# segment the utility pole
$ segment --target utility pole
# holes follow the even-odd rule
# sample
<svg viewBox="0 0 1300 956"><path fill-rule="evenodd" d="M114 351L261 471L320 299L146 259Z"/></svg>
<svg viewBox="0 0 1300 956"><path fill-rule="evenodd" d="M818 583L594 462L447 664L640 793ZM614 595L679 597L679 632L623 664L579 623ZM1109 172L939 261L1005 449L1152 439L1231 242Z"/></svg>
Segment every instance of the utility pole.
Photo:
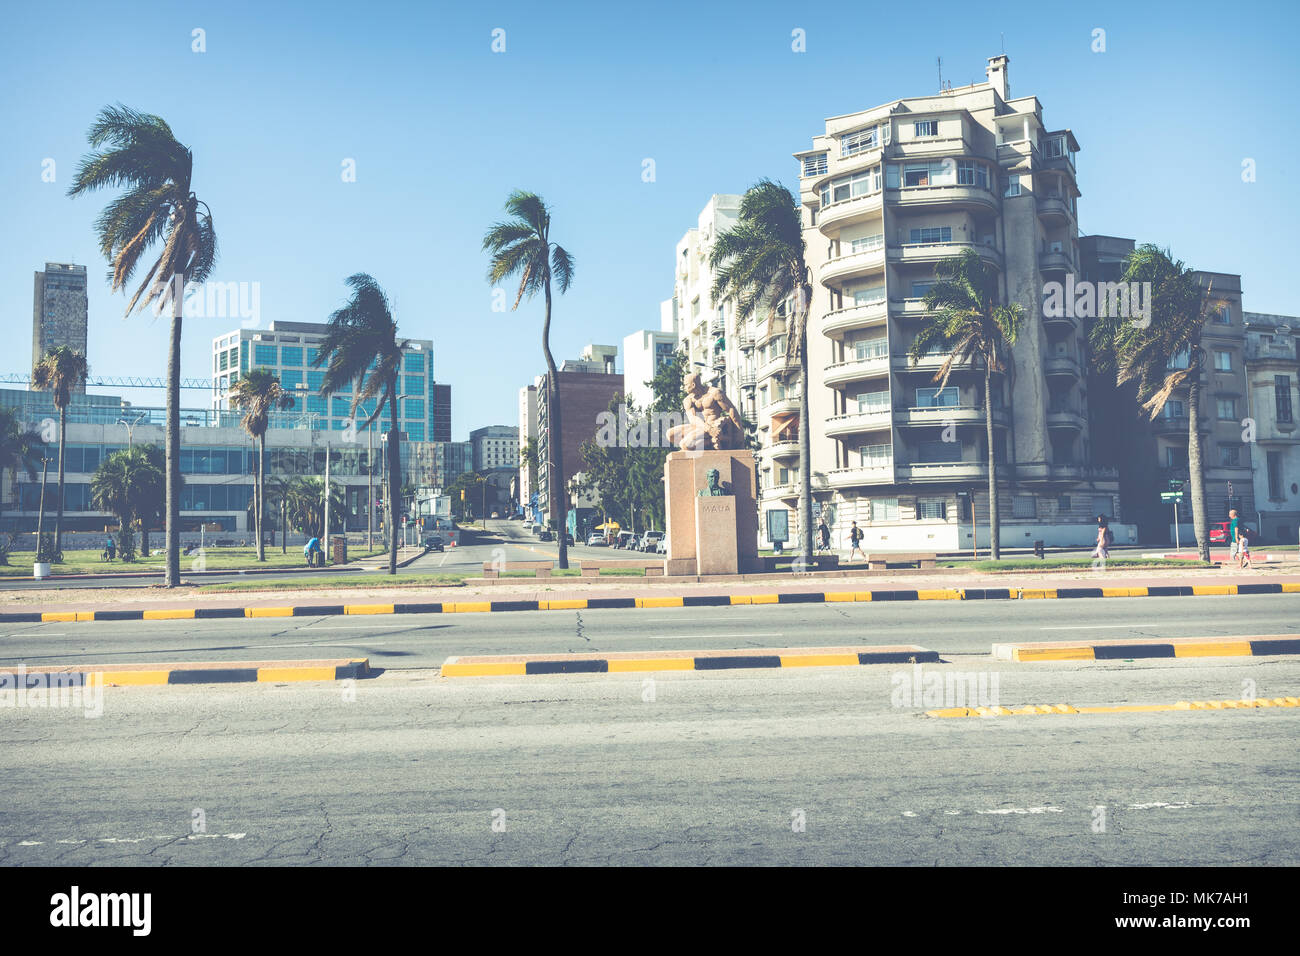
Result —
<svg viewBox="0 0 1300 956"><path fill-rule="evenodd" d="M367 477L368 481L367 510L367 552L373 551L373 531L374 511L373 478L373 422L367 426L368 453L367 458Z"/></svg>
<svg viewBox="0 0 1300 956"><path fill-rule="evenodd" d="M329 562L329 530L330 508L330 442L326 440L326 455L324 473L324 532L323 537L326 555L326 562Z"/></svg>

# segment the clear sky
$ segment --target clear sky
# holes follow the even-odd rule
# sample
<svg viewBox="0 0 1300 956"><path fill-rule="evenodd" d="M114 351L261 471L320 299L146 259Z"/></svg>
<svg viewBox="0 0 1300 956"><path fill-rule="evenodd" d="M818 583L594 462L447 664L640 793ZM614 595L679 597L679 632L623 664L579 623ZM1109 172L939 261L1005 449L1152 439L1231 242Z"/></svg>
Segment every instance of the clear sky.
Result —
<svg viewBox="0 0 1300 956"><path fill-rule="evenodd" d="M434 340L437 378L453 387L454 439L483 424L517 424L517 389L541 371L541 302L524 302L516 313L494 313L480 238L514 187L538 191L553 208L553 235L576 259L575 285L555 306L552 347L561 361L591 341L616 344L637 328L658 328L658 303L671 294L674 245L713 193L740 192L762 176L797 186L796 152L823 130L823 118L937 90L936 56L954 87L983 79L987 56L1009 53L1012 96L1038 95L1050 128L1072 127L1080 143L1080 230L1157 241L1196 268L1241 273L1247 310L1300 314L1293 276L1300 191L1296 42L1300 4L1122 3L596 3L242 3L6 3L0 43L4 145L0 155L0 306L8 345L0 371L29 371L33 273L48 260L87 264L90 275L90 364L99 375L163 375L167 325L146 312L123 319L126 298L110 294L91 225L110 195L65 196L96 111L114 101L163 116L195 155L194 189L212 208L222 254L214 280L260 283L261 320L323 321L344 300L346 275L368 271L390 292L402 333ZM196 318L184 327L183 375L208 376L211 338L238 323ZM1240 164L1255 159L1257 181L1243 184ZM806 52L791 51L794 29L806 31ZM356 182L342 181L343 160L356 160ZM194 28L205 30L206 52L192 52ZM140 403L162 404L159 392L127 394ZM491 51L495 28L505 29L505 53ZM1106 52L1092 52L1095 28L1105 29ZM641 180L646 157L656 161L655 182ZM44 160L54 159L55 183L42 182ZM206 393L185 392L186 404L206 405Z"/></svg>

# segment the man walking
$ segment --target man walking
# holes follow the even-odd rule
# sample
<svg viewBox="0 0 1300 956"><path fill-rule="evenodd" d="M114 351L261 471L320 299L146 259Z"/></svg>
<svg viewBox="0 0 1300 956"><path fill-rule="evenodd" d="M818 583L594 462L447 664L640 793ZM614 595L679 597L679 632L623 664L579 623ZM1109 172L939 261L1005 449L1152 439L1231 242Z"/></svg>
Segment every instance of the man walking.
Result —
<svg viewBox="0 0 1300 956"><path fill-rule="evenodd" d="M864 536L863 532L857 525L856 521L853 521L850 532L851 546L851 551L848 560L852 561L855 554L861 554L863 560L867 560L867 556L861 546L861 542Z"/></svg>
<svg viewBox="0 0 1300 956"><path fill-rule="evenodd" d="M1228 514L1229 519L1228 538L1230 546L1230 561L1235 561L1240 564L1239 558L1240 546L1240 524L1238 513L1235 509L1231 509Z"/></svg>

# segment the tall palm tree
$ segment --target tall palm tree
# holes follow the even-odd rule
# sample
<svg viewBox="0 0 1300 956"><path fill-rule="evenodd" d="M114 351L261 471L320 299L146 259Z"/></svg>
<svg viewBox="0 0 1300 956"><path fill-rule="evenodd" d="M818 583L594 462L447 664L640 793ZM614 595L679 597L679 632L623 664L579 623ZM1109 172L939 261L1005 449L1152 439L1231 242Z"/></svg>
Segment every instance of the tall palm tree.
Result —
<svg viewBox="0 0 1300 956"><path fill-rule="evenodd" d="M102 460L91 480L91 502L96 509L117 516L119 523L119 551L123 561L130 561L133 557L133 525L143 510L147 510L149 498L156 498L163 479L158 467L158 458L143 447L135 447L110 454Z"/></svg>
<svg viewBox="0 0 1300 956"><path fill-rule="evenodd" d="M518 275L519 285L513 309L517 309L522 299L543 292L545 306L542 334L542 343L547 369L547 470L551 522L557 534L559 568L568 568L567 523L567 504L563 466L561 410L558 392L558 369L550 349L549 336L552 318L552 279L562 295L568 291L574 275L574 259L565 249L550 240L551 214L543 199L534 193L515 190L505 201L505 210L512 218L491 225L483 238L482 249L490 254L489 281L494 285Z"/></svg>
<svg viewBox="0 0 1300 956"><path fill-rule="evenodd" d="M119 104L102 109L87 134L94 151L83 158L68 193L73 196L102 188L126 187L126 191L107 205L96 224L101 251L110 264L112 292L126 288L147 250L158 241L163 245L158 257L148 269L127 306L126 313L153 304L158 315L170 304L171 317L166 404L166 587L180 584L180 356L184 288L188 282L206 282L217 260L217 242L210 210L191 189L193 153L176 139L167 123L158 116L141 113Z"/></svg>
<svg viewBox="0 0 1300 956"><path fill-rule="evenodd" d="M1151 283L1150 312L1146 323L1134 324L1128 317L1108 314L1095 319L1088 335L1097 368L1115 374L1117 386L1135 382L1140 403L1154 421L1176 389L1187 388L1189 481L1194 528L1201 560L1210 561L1205 495L1200 420L1201 373L1206 355L1200 343L1210 309L1221 303L1214 297L1212 284L1203 291L1193 271L1154 244L1142 244L1128 254L1122 283Z"/></svg>
<svg viewBox="0 0 1300 956"><path fill-rule="evenodd" d="M265 511L265 436L272 411L291 409L295 403L294 397L281 386L279 378L267 368L253 368L229 388L228 399L233 409L244 409L242 424L246 432L258 443L258 462L254 488L255 531L257 538L257 561L265 561L263 530Z"/></svg>
<svg viewBox="0 0 1300 956"><path fill-rule="evenodd" d="M786 359L788 372L797 366L800 378L799 405L799 492L798 517L801 560L811 566L814 548L812 509L807 332L811 288L799 204L789 189L765 178L750 188L742 198L737 225L718 236L710 255L710 264L716 274L711 296L716 303L730 296L735 303L736 322L746 321L761 310L766 312L769 330L781 313L786 317Z"/></svg>
<svg viewBox="0 0 1300 956"><path fill-rule="evenodd" d="M87 380L88 366L85 354L68 346L58 346L49 350L33 369L32 378L32 388L51 392L53 402L59 414L57 494L54 549L57 554L61 549L61 524L64 510L65 456L67 410L73 392Z"/></svg>
<svg viewBox="0 0 1300 956"><path fill-rule="evenodd" d="M993 560L1000 560L1000 512L997 496L992 375L1005 371L1005 362L1018 338L1024 312L1018 304L1005 305L998 302L997 274L985 264L977 252L968 248L959 255L941 260L936 269L938 280L925 297L925 308L934 314L925 319L910 349L911 362L914 366L924 354L942 350L948 354L933 379L941 387L945 387L956 364L982 364L984 376L984 406L986 431L991 555Z"/></svg>
<svg viewBox="0 0 1300 956"><path fill-rule="evenodd" d="M21 424L15 408L0 408L0 474L8 472L17 505L17 473L20 468L26 472L29 481L34 481L43 446L41 435L36 431ZM3 507L3 496L0 494L0 511Z"/></svg>
<svg viewBox="0 0 1300 956"><path fill-rule="evenodd" d="M313 367L326 366L320 393L325 396L342 389L352 388L351 416L355 417L359 404L378 398L372 414L357 428L367 428L382 414L386 402L392 421L386 432L388 488L389 574L396 574L401 476L398 395L398 376L402 371L403 353L410 343L397 337L397 327L387 295L370 275L358 272L345 280L353 292L348 303L330 315Z"/></svg>

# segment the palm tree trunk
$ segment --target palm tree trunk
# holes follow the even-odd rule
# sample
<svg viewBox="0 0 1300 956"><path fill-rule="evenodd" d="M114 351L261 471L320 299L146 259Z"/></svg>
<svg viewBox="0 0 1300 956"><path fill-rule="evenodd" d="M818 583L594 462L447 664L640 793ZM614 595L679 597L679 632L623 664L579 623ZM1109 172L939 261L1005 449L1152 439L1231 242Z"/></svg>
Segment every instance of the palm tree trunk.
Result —
<svg viewBox="0 0 1300 956"><path fill-rule="evenodd" d="M1000 516L997 495L996 472L996 458L994 438L993 411L991 400L991 369L986 362L984 395L988 460L990 540L990 554L992 560L1000 560ZM972 499L972 524L975 519L974 504Z"/></svg>
<svg viewBox="0 0 1300 956"><path fill-rule="evenodd" d="M799 457L800 479L800 492L798 514L802 559L806 569L812 569L814 549L814 533L812 515L811 466L809 415L809 368L807 342L807 312L804 310L799 340L801 380L800 384Z"/></svg>
<svg viewBox="0 0 1300 956"><path fill-rule="evenodd" d="M1193 373L1189 381L1189 444L1188 448L1189 468L1189 479L1194 528L1201 561L1210 562L1210 547L1207 528L1206 504L1203 477L1203 463L1199 427L1199 396L1200 390L1199 371Z"/></svg>
<svg viewBox="0 0 1300 956"><path fill-rule="evenodd" d="M398 498L400 486L400 458L398 424L397 382L395 376L388 385L391 416L391 423L387 433L388 475L389 524L390 534L389 574L395 575L397 567L398 536L400 532Z"/></svg>
<svg viewBox="0 0 1300 956"><path fill-rule="evenodd" d="M170 588L180 585L180 510L181 484L180 463L181 441L179 412L180 352L183 312L182 298L177 293L174 298L170 336L167 374L165 455L166 461L166 511L165 534L166 561L165 586Z"/></svg>
<svg viewBox="0 0 1300 956"><path fill-rule="evenodd" d="M551 322L552 300L551 287L548 279L545 289L545 311L543 331L543 345L548 371L548 417L547 426L548 448L548 469L551 517L558 541L558 565L560 569L568 569L567 522L567 504L563 476L563 463L561 414L558 390L558 371L549 346L549 331Z"/></svg>
<svg viewBox="0 0 1300 956"><path fill-rule="evenodd" d="M59 432L59 457L57 481L57 503L54 545L54 551L57 555L61 550L61 525L64 507L65 465L65 452L67 409L64 405L59 408L60 423Z"/></svg>
<svg viewBox="0 0 1300 956"><path fill-rule="evenodd" d="M265 487L264 483L265 445L265 432L258 436L258 464L254 492L255 519L257 540L257 560L262 563L266 560L263 534L264 526L264 503Z"/></svg>
<svg viewBox="0 0 1300 956"><path fill-rule="evenodd" d="M43 525L45 513L45 499L48 471L48 457L43 457L41 491L39 496L36 538L35 560L39 561L41 556L43 537Z"/></svg>
<svg viewBox="0 0 1300 956"><path fill-rule="evenodd" d="M281 534L282 554L287 553L287 499L282 495L280 499L281 509L280 508L281 526Z"/></svg>

